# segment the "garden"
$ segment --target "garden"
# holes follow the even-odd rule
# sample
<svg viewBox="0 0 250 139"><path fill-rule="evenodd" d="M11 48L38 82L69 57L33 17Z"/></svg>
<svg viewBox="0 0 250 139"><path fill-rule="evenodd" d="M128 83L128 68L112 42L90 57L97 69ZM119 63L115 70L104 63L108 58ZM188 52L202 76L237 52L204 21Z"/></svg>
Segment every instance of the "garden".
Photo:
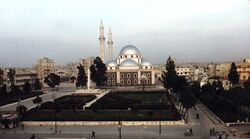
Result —
<svg viewBox="0 0 250 139"><path fill-rule="evenodd" d="M116 121L120 120L127 121L151 121L162 120L169 121L180 120L180 116L173 104L167 92L163 91L152 91L150 92L112 92L104 96L97 101L90 107L83 110L83 106L95 98L95 95L81 96L66 96L56 99L55 102L45 102L39 107L32 109L26 113L22 120L29 121L54 121L55 119L58 121Z"/></svg>

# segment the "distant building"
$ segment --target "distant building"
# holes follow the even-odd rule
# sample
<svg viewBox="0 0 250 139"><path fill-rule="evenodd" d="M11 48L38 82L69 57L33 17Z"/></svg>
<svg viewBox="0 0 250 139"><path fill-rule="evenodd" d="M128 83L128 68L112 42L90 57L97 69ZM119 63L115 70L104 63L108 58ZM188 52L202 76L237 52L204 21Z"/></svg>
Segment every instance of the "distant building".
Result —
<svg viewBox="0 0 250 139"><path fill-rule="evenodd" d="M187 78L185 79L190 79L190 75L192 74L191 71L192 73L192 68L185 66L177 66L176 69L175 69L178 76L183 76Z"/></svg>
<svg viewBox="0 0 250 139"><path fill-rule="evenodd" d="M250 79L250 59L245 59L244 58L243 63L239 63L235 64L237 65L237 71L239 75L239 79L240 83L244 83L246 80Z"/></svg>
<svg viewBox="0 0 250 139"><path fill-rule="evenodd" d="M15 85L22 88L25 83L25 82L29 82L32 88L33 88L35 83L35 78L36 80L37 76L36 72L32 69L28 68L29 69L25 68L17 68L19 69L14 69L16 70L15 79Z"/></svg>
<svg viewBox="0 0 250 139"><path fill-rule="evenodd" d="M211 77L215 77L220 78L226 80L228 79L228 75L231 68L231 64L233 63L224 63L220 64L212 64L208 65L208 75L211 79Z"/></svg>
<svg viewBox="0 0 250 139"><path fill-rule="evenodd" d="M29 82L32 88L33 88L35 83L35 79L37 78L37 74L36 73L33 69L29 68L15 68L14 84L21 89L22 89L25 83L25 82ZM9 80L7 75L9 71L10 70L6 68L2 70L4 70L4 82L3 82L6 86L7 84L7 91L10 91L10 88L11 84Z"/></svg>
<svg viewBox="0 0 250 139"><path fill-rule="evenodd" d="M35 66L36 71L39 79L43 81L45 77L49 75L50 73L54 73L56 70L55 63L53 59L46 58L42 58L42 59L37 60L37 62Z"/></svg>
<svg viewBox="0 0 250 139"><path fill-rule="evenodd" d="M79 60L79 64L77 66L80 64L84 67L85 72L87 75L87 71L90 67L90 66L94 64L94 59L96 58L92 57L87 57L89 58L84 58Z"/></svg>

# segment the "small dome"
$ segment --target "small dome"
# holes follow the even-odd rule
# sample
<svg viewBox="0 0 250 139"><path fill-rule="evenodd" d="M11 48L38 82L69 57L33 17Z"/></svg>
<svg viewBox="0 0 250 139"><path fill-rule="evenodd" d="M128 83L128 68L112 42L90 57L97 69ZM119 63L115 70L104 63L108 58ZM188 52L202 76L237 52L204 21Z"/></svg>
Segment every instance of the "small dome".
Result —
<svg viewBox="0 0 250 139"><path fill-rule="evenodd" d="M112 60L114 61L110 61L106 64L107 66L108 67L116 67L117 65L116 60Z"/></svg>
<svg viewBox="0 0 250 139"><path fill-rule="evenodd" d="M121 55L140 55L140 52L139 51L135 46L131 45L127 45L121 49L120 54Z"/></svg>
<svg viewBox="0 0 250 139"><path fill-rule="evenodd" d="M149 62L143 59L142 62L142 64L140 65L145 66L151 66L153 65Z"/></svg>
<svg viewBox="0 0 250 139"><path fill-rule="evenodd" d="M138 62L137 64L134 60L130 59L127 59L121 63L120 66L123 67L133 67L138 66Z"/></svg>

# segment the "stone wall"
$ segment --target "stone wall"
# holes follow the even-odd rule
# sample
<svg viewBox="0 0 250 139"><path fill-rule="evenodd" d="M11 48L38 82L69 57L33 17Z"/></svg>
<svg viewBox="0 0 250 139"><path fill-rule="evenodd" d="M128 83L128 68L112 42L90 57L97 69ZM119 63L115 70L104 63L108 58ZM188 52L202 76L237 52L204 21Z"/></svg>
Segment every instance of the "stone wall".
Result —
<svg viewBox="0 0 250 139"><path fill-rule="evenodd" d="M62 125L67 126L67 125L74 126L92 126L113 125L118 125L118 121L71 121L57 121L56 124L58 125ZM181 121L121 121L122 125L129 126L147 125L150 126L162 124L160 125L183 125L185 124L183 120L179 120ZM55 123L54 121L23 121L22 124L25 125L40 125L45 126L54 125Z"/></svg>

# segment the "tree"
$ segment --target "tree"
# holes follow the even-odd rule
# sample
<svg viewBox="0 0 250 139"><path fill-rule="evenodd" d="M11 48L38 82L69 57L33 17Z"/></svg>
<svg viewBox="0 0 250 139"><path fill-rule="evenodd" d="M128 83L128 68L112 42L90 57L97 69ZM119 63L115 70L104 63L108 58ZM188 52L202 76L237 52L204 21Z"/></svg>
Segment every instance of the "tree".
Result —
<svg viewBox="0 0 250 139"><path fill-rule="evenodd" d="M34 89L37 90L41 90L41 83L38 78L36 78L34 84Z"/></svg>
<svg viewBox="0 0 250 139"><path fill-rule="evenodd" d="M11 86L14 86L15 78L15 73L16 73L15 69L12 68L11 67L7 73L7 76L11 84Z"/></svg>
<svg viewBox="0 0 250 139"><path fill-rule="evenodd" d="M83 88L82 87L86 86L87 82L87 77L85 73L84 67L80 64L81 65L77 66L78 71L77 82L76 80L76 85L77 89L79 87Z"/></svg>
<svg viewBox="0 0 250 139"><path fill-rule="evenodd" d="M199 97L201 92L201 90L200 83L197 81L196 81L192 82L193 83L189 86L190 92L191 92L195 95L193 96Z"/></svg>
<svg viewBox="0 0 250 139"><path fill-rule="evenodd" d="M245 81L243 85L246 91L250 92L250 77L249 79Z"/></svg>
<svg viewBox="0 0 250 139"><path fill-rule="evenodd" d="M228 75L228 79L233 85L234 86L239 83L239 74L238 74L236 65L234 62L231 64L231 68Z"/></svg>
<svg viewBox="0 0 250 139"><path fill-rule="evenodd" d="M20 117L21 117L27 112L28 108L26 106L22 105L18 106L20 107L16 107L16 111L18 112Z"/></svg>
<svg viewBox="0 0 250 139"><path fill-rule="evenodd" d="M50 87L53 89L56 87L54 86L59 86L60 84L60 76L59 76L54 73L49 74L47 77L46 76L44 82Z"/></svg>
<svg viewBox="0 0 250 139"><path fill-rule="evenodd" d="M171 59L170 55L169 58L167 60L165 67L166 67L166 71L163 71L162 77L161 81L166 89L173 89L174 92L178 91L176 90L178 78L178 76L175 69L175 62Z"/></svg>
<svg viewBox="0 0 250 139"><path fill-rule="evenodd" d="M42 102L43 101L41 97L39 96L37 96L34 100L33 98L33 102L35 105L36 103L39 108L40 106L40 105Z"/></svg>
<svg viewBox="0 0 250 139"><path fill-rule="evenodd" d="M90 68L91 74L91 80L95 82L97 86L101 86L106 85L107 80L106 71L107 73L107 68L106 66L101 59L102 58L96 57L94 61L94 62L93 66L92 64Z"/></svg>
<svg viewBox="0 0 250 139"><path fill-rule="evenodd" d="M7 95L7 86L4 84L0 89L1 96L3 96Z"/></svg>
<svg viewBox="0 0 250 139"><path fill-rule="evenodd" d="M27 93L25 92L30 92L32 89L30 84L27 80L24 84L23 89L24 92Z"/></svg>
<svg viewBox="0 0 250 139"><path fill-rule="evenodd" d="M0 67L0 87L4 86L3 85L4 77L4 72Z"/></svg>

